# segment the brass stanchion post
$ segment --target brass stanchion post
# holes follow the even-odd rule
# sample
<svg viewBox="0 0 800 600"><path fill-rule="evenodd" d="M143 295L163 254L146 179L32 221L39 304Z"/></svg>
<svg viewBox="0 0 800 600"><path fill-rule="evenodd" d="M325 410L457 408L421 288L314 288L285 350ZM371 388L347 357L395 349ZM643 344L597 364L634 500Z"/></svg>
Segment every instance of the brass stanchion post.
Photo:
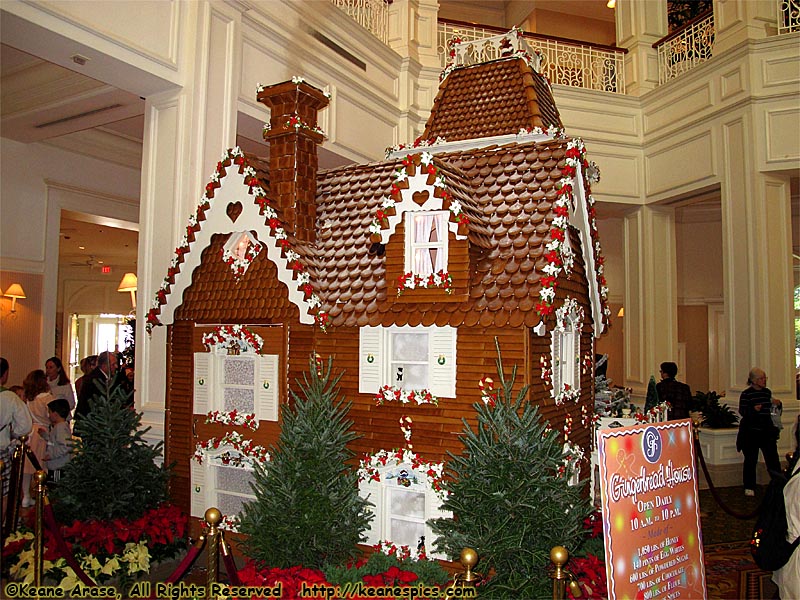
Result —
<svg viewBox="0 0 800 600"><path fill-rule="evenodd" d="M218 525L221 521L222 514L217 508L213 507L206 510L204 518L209 527L207 535L207 586L210 594L211 585L218 582L219 566L219 532Z"/></svg>
<svg viewBox="0 0 800 600"><path fill-rule="evenodd" d="M460 554L460 561L465 570L464 573L457 573L447 591L445 598L450 599L464 597L463 594L456 594L454 590L460 588L474 587L483 580L483 576L472 569L477 565L479 558L477 552L472 548L463 548Z"/></svg>
<svg viewBox="0 0 800 600"><path fill-rule="evenodd" d="M564 568L569 558L569 552L562 546L556 546L551 549L550 558L555 567L550 576L553 580L553 600L566 600L566 588L568 584L574 598L580 598L582 593L579 585L571 573Z"/></svg>
<svg viewBox="0 0 800 600"><path fill-rule="evenodd" d="M34 475L36 493L35 508L34 549L34 584L37 588L42 585L43 571L44 537L44 502L46 474L43 470L39 470Z"/></svg>
<svg viewBox="0 0 800 600"><path fill-rule="evenodd" d="M18 522L22 492L25 452L27 446L28 436L24 435L19 438L20 444L16 446L12 459L12 466L10 476L9 494L7 498L7 507L6 522L2 525L5 527L4 534L7 536L15 530Z"/></svg>

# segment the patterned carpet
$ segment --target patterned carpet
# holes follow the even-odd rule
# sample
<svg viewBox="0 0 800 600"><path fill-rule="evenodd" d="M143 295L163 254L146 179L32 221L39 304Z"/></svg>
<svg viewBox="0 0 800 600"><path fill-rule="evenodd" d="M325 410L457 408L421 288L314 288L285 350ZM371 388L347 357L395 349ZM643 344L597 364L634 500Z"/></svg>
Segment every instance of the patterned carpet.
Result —
<svg viewBox="0 0 800 600"><path fill-rule="evenodd" d="M749 538L755 522L755 517L748 519L737 518L724 511L709 490L701 490L699 502L701 511L701 521L704 545L708 599L770 600L777 597L777 587L771 582L770 573L762 571L754 564L749 551ZM742 488L738 487L717 489L720 501L732 511L744 515L753 513L758 507L764 492L764 487L757 490L754 498L744 496Z"/></svg>

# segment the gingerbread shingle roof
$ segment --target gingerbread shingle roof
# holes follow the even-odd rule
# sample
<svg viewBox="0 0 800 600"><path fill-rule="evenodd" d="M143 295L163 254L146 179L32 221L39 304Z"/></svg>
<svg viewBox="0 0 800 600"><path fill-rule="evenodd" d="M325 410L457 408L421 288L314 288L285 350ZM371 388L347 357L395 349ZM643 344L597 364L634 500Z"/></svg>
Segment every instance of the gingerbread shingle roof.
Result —
<svg viewBox="0 0 800 600"><path fill-rule="evenodd" d="M369 225L389 190L398 161L338 169L322 173L318 180L318 214L323 224L318 239L318 287L323 310L329 313L334 326L446 324L520 325L535 326L541 319L534 306L539 298L540 278L546 264L545 251L554 217L553 207L557 197L556 182L561 179L568 139L541 143L515 144L440 155L434 160L460 187L458 191L473 209L468 237L475 250L471 264L468 296L460 302L404 304L391 302L395 290L386 277L385 256L370 253Z"/></svg>
<svg viewBox="0 0 800 600"><path fill-rule="evenodd" d="M548 83L544 76L532 70L522 58L508 58L454 69L441 84L422 138L426 139L445 138L448 142L518 133L522 129L563 127Z"/></svg>

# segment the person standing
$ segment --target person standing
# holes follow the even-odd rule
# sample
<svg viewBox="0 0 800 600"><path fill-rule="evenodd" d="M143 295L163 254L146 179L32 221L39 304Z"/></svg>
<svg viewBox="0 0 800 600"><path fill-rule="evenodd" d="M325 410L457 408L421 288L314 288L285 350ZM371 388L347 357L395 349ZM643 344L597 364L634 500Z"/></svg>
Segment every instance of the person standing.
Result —
<svg viewBox="0 0 800 600"><path fill-rule="evenodd" d="M0 410L0 458L3 462L2 485L3 502L8 491L9 479L11 468L11 444L12 436L17 437L29 434L32 428L32 417L24 403L15 392L6 388L9 375L9 362L4 358L0 357Z"/></svg>
<svg viewBox="0 0 800 600"><path fill-rule="evenodd" d="M774 425L772 417L773 405L781 408L781 401L772 397L771 390L766 387L767 377L763 370L757 367L750 370L748 381L749 387L744 390L740 396L739 411L741 418L736 444L737 450L744 454L743 472L744 495L754 497L756 484L756 468L759 450L763 455L768 471L781 472L781 466L777 448L779 429Z"/></svg>
<svg viewBox="0 0 800 600"><path fill-rule="evenodd" d="M678 370L677 364L673 362L662 362L660 366L661 381L656 384L656 389L660 402L669 402L670 406L668 415L670 420L689 418L689 407L691 400L691 389L687 384L677 381L676 377Z"/></svg>
<svg viewBox="0 0 800 600"><path fill-rule="evenodd" d="M61 475L61 469L70 461L72 450L71 439L72 435L66 419L70 413L70 409L66 399L58 398L48 404L48 415L51 424L48 431L42 434L47 444L46 451L44 458L49 472L47 477L54 483L59 483Z"/></svg>
<svg viewBox="0 0 800 600"><path fill-rule="evenodd" d="M788 527L786 540L791 543L800 537L800 461L793 467L783 491L787 522ZM774 572L772 577L773 581L778 587L780 598L800 598L800 546L794 550L786 565Z"/></svg>
<svg viewBox="0 0 800 600"><path fill-rule="evenodd" d="M117 373L118 366L117 357L115 353L110 351L106 351L98 354L97 366L89 375L85 376L78 399L76 411L76 418L88 415L91 409L90 404L91 399L96 395L103 393L101 390L108 388L109 392L121 384Z"/></svg>
<svg viewBox="0 0 800 600"><path fill-rule="evenodd" d="M44 457L46 450L46 442L42 434L47 432L50 423L47 405L54 399L50 390L44 370L37 369L29 373L23 381L24 391L28 409L33 420L33 429L29 438L29 446L41 466L45 471ZM35 469L31 461L25 459L23 473L23 491L22 506L28 508L34 504L31 494L31 482Z"/></svg>
<svg viewBox="0 0 800 600"><path fill-rule="evenodd" d="M61 360L57 357L53 356L46 361L45 370L52 395L56 398L64 398L69 404L70 410L74 409L76 405L75 393L70 380L65 371Z"/></svg>

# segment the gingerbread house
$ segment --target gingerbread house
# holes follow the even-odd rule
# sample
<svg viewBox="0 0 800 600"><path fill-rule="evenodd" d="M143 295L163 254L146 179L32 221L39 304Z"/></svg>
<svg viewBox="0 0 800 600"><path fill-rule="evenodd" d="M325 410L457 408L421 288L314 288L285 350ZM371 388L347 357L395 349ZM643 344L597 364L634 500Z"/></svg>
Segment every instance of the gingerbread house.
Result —
<svg viewBox="0 0 800 600"><path fill-rule="evenodd" d="M148 315L148 326L168 326L167 459L177 463L172 498L199 516L212 503L233 516L249 496L249 462L267 459L264 448L276 441L289 389L308 367L309 354L332 358L343 395L353 403L350 414L361 437L352 448L362 456L363 488L377 506L370 541L392 539L409 545L426 532L425 520L438 514L437 487L447 452L459 453L462 418L474 419L473 402L491 401L497 338L506 367L517 366L517 386L530 385L530 400L573 445L572 467L585 463L578 448L590 445L594 340L607 326L606 290L590 186L599 172L587 159L582 141L565 135L548 81L537 69L538 56L525 50L513 33L502 38L496 60L448 66L423 135L413 145L388 149L385 161L318 172L316 149L324 137L317 125L317 112L329 102L322 91L299 79L258 89L258 99L272 110L264 135L271 148L268 164L233 148L224 155L208 185Z"/></svg>

